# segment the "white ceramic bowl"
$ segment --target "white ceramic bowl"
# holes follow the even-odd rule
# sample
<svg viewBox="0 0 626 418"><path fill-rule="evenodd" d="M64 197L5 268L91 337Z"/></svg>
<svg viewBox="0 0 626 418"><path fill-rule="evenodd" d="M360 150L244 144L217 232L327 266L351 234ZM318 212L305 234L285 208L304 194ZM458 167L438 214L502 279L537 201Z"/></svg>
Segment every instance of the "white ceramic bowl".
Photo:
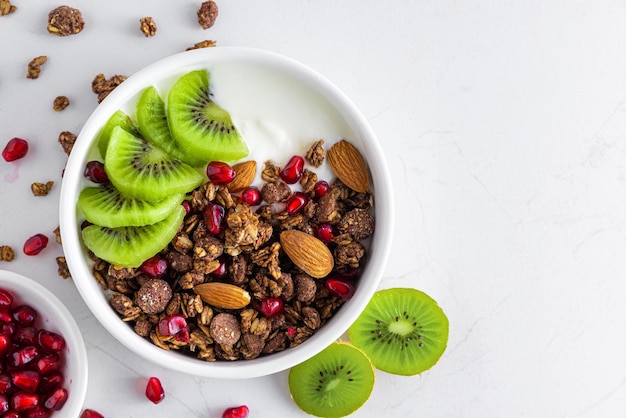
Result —
<svg viewBox="0 0 626 418"><path fill-rule="evenodd" d="M13 307L23 304L29 305L38 311L39 317L35 325L42 328L55 332L63 336L66 342L66 347L64 353L65 363L62 371L65 377L64 387L68 390L69 398L60 411L56 412L53 416L58 417L78 417L81 412L86 394L88 379L88 361L85 346L79 329L71 314L61 301L45 287L33 280L13 272L0 270L0 289L4 289L10 292L14 299Z"/></svg>
<svg viewBox="0 0 626 418"><path fill-rule="evenodd" d="M171 56L146 67L131 76L111 93L97 108L83 127L72 151L65 170L61 193L60 222L64 251L72 277L81 295L96 317L113 336L135 353L162 366L195 375L220 378L252 378L285 370L311 357L342 336L362 311L379 285L390 250L393 225L393 203L391 182L380 145L367 121L350 100L332 83L308 67L291 59L269 52L249 48L220 47L190 51ZM174 352L163 350L137 335L110 307L103 291L93 278L89 258L80 238L81 215L76 205L77 197L85 182L83 175L85 164L97 155L94 138L110 116L119 109L123 109L131 116L139 92L152 83L163 90L172 84L174 79L186 72L201 68L209 69L217 103L229 111L251 149L250 157L262 162L271 159L278 161L295 151L303 153L315 139L322 138L331 143L343 135L359 148L369 167L375 201L376 230L369 246L367 261L354 296L315 334L299 346L253 360L205 362ZM291 138L280 134L284 124L293 135L307 136L306 148L291 143ZM262 140L277 141L270 145L257 146L245 132L254 131ZM303 120L292 116L301 104L308 116Z"/></svg>

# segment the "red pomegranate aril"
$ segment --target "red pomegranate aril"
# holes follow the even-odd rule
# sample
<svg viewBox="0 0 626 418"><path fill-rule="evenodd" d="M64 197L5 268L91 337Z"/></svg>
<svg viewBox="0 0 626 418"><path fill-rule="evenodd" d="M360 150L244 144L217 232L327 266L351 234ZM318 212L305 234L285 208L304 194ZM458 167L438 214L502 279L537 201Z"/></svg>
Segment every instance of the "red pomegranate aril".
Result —
<svg viewBox="0 0 626 418"><path fill-rule="evenodd" d="M228 164L220 161L211 161L207 166L206 172L207 176L212 183L216 185L222 185L230 183L234 178L236 174L235 170Z"/></svg>
<svg viewBox="0 0 626 418"><path fill-rule="evenodd" d="M0 334L0 356L1 356L7 353L11 347L12 343L12 340L10 336L5 334Z"/></svg>
<svg viewBox="0 0 626 418"><path fill-rule="evenodd" d="M0 334L9 336L13 336L16 331L17 327L17 325L12 321L11 321L7 323L1 323L0 326ZM0 313L0 321L3 321L2 316L5 314ZM7 311L6 315L11 315Z"/></svg>
<svg viewBox="0 0 626 418"><path fill-rule="evenodd" d="M261 194L258 188L254 186L250 186L242 190L241 194L241 198L242 202L250 206L255 206L260 204L262 199L261 198Z"/></svg>
<svg viewBox="0 0 626 418"><path fill-rule="evenodd" d="M218 279L222 279L228 276L228 259L226 256L222 255L223 256L218 257L219 265L217 269L210 273L211 276Z"/></svg>
<svg viewBox="0 0 626 418"><path fill-rule="evenodd" d="M48 418L51 416L52 412L40 406L36 406L36 407L30 410L26 411L24 418Z"/></svg>
<svg viewBox="0 0 626 418"><path fill-rule="evenodd" d="M57 333L43 329L38 331L38 343L41 348L45 351L50 352L59 352L65 348L66 343L64 337Z"/></svg>
<svg viewBox="0 0 626 418"><path fill-rule="evenodd" d="M225 212L225 208L219 204L209 203L203 211L203 215L207 231L214 235L218 235L222 232L224 223Z"/></svg>
<svg viewBox="0 0 626 418"><path fill-rule="evenodd" d="M34 345L38 344L38 329L32 326L27 326L18 329L13 337L13 338L18 344L23 346L28 345Z"/></svg>
<svg viewBox="0 0 626 418"><path fill-rule="evenodd" d="M285 209L289 215L293 215L298 213L305 207L309 200L308 196L301 192L294 192L289 198L286 203L286 207Z"/></svg>
<svg viewBox="0 0 626 418"><path fill-rule="evenodd" d="M283 312L284 304L283 300L281 298L269 297L262 300L260 304L259 310L265 317L270 318L277 316Z"/></svg>
<svg viewBox="0 0 626 418"><path fill-rule="evenodd" d="M159 278L163 276L166 272L168 267L168 263L166 259L157 255L143 262L140 268L142 272L153 278Z"/></svg>
<svg viewBox="0 0 626 418"><path fill-rule="evenodd" d="M64 383L64 375L60 371L56 370L43 375L40 380L39 389L41 393L49 393L59 387Z"/></svg>
<svg viewBox="0 0 626 418"><path fill-rule="evenodd" d="M104 418L104 416L97 412L91 409L86 409L81 413L80 418Z"/></svg>
<svg viewBox="0 0 626 418"><path fill-rule="evenodd" d="M68 398L68 391L63 388L58 388L55 390L44 399L44 407L47 409L57 411L55 410L60 410L67 400Z"/></svg>
<svg viewBox="0 0 626 418"><path fill-rule="evenodd" d="M145 394L148 399L155 404L160 403L164 399L165 395L162 385L160 381L157 377L150 377L147 382Z"/></svg>
<svg viewBox="0 0 626 418"><path fill-rule="evenodd" d="M11 377L5 374L1 374L3 375L0 375L0 394L5 394L9 392L13 387Z"/></svg>
<svg viewBox="0 0 626 418"><path fill-rule="evenodd" d="M42 356L36 361L35 366L36 371L43 375L50 372L60 370L61 366L61 360L59 356L55 353L50 353Z"/></svg>
<svg viewBox="0 0 626 418"><path fill-rule="evenodd" d="M249 414L249 408L245 405L241 405L241 406L229 408L224 411L222 415L222 418L247 418Z"/></svg>
<svg viewBox="0 0 626 418"><path fill-rule="evenodd" d="M34 323L38 316L37 311L33 308L27 305L20 305L12 311L12 315L15 320L18 323L24 326L30 326Z"/></svg>
<svg viewBox="0 0 626 418"><path fill-rule="evenodd" d="M172 314L161 319L158 323L158 330L161 335L166 336L174 336L177 340L187 342L189 341L189 330L185 319L183 315L177 314Z"/></svg>
<svg viewBox="0 0 626 418"><path fill-rule="evenodd" d="M10 406L9 401L6 395L2 394L0 394L0 414L3 414L10 410Z"/></svg>
<svg viewBox="0 0 626 418"><path fill-rule="evenodd" d="M353 285L351 283L335 278L330 278L326 280L325 285L326 289L332 294L338 298L343 301L350 299L353 295L355 290Z"/></svg>
<svg viewBox="0 0 626 418"><path fill-rule="evenodd" d="M303 157L297 155L292 157L282 170L280 170L279 175L284 182L288 184L294 184L299 181L303 174L305 161Z"/></svg>
<svg viewBox="0 0 626 418"><path fill-rule="evenodd" d="M295 337L297 333L296 329L290 326L288 327L287 328L287 333L289 337Z"/></svg>
<svg viewBox="0 0 626 418"><path fill-rule="evenodd" d="M37 255L44 249L45 249L48 243L48 237L39 233L32 236L26 240L23 247L23 251L26 255L31 256Z"/></svg>
<svg viewBox="0 0 626 418"><path fill-rule="evenodd" d="M6 162L10 162L22 158L27 154L28 150L28 143L26 140L16 137L9 140L2 152L2 155Z"/></svg>
<svg viewBox="0 0 626 418"><path fill-rule="evenodd" d="M13 297L11 293L4 289L0 289L0 306L11 306L13 302Z"/></svg>
<svg viewBox="0 0 626 418"><path fill-rule="evenodd" d="M11 378L12 384L18 388L29 393L34 393L36 391L41 379L39 373L29 370L20 370L12 373Z"/></svg>
<svg viewBox="0 0 626 418"><path fill-rule="evenodd" d="M186 214L189 214L191 211L191 205L189 201L188 200L184 200L181 204L185 210Z"/></svg>
<svg viewBox="0 0 626 418"><path fill-rule="evenodd" d="M34 346L25 346L18 349L11 354L9 361L10 366L18 368L29 364L39 356L39 350Z"/></svg>
<svg viewBox="0 0 626 418"><path fill-rule="evenodd" d="M316 234L317 238L327 244L330 243L336 234L336 229L331 224L323 223L317 227Z"/></svg>
<svg viewBox="0 0 626 418"><path fill-rule="evenodd" d="M8 410L3 416L2 414L2 418L22 418L20 414L14 410Z"/></svg>
<svg viewBox="0 0 626 418"><path fill-rule="evenodd" d="M319 199L320 198L324 196L330 189L330 186L327 181L321 180L314 185L314 193L315 197Z"/></svg>
<svg viewBox="0 0 626 418"><path fill-rule="evenodd" d="M0 307L0 321L6 324L14 324L13 319L13 317L11 311L9 307Z"/></svg>
<svg viewBox="0 0 626 418"><path fill-rule="evenodd" d="M106 184L110 183L110 181L104 167L103 163L97 160L93 160L88 162L85 167L84 173L84 177L93 182L99 184Z"/></svg>
<svg viewBox="0 0 626 418"><path fill-rule="evenodd" d="M28 393L23 391L19 391L12 396L11 401L11 407L17 412L23 412L36 407L39 403L39 395L32 393Z"/></svg>

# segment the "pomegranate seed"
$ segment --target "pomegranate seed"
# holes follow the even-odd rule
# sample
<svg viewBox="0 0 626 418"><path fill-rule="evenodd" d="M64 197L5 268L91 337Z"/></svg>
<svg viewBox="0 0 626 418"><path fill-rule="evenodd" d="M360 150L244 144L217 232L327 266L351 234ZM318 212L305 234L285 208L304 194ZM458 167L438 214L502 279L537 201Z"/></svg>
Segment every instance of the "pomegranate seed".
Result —
<svg viewBox="0 0 626 418"><path fill-rule="evenodd" d="M330 243L335 236L337 230L332 225L325 223L321 223L318 227L316 231L317 238L327 244Z"/></svg>
<svg viewBox="0 0 626 418"><path fill-rule="evenodd" d="M7 374L4 374L0 375L0 394L5 394L10 391L13 387L13 385L10 376L6 375Z"/></svg>
<svg viewBox="0 0 626 418"><path fill-rule="evenodd" d="M0 337L0 356L1 356L8 352L11 347L12 343L10 336L5 334L1 334Z"/></svg>
<svg viewBox="0 0 626 418"><path fill-rule="evenodd" d="M166 272L168 267L168 263L166 259L159 256L155 256L145 261L144 261L140 268L142 272L153 278L159 278L163 276Z"/></svg>
<svg viewBox="0 0 626 418"><path fill-rule="evenodd" d="M289 198L286 203L286 210L289 215L294 215L301 211L304 207L308 203L309 199L307 195L301 192L294 192Z"/></svg>
<svg viewBox="0 0 626 418"><path fill-rule="evenodd" d="M287 333L289 337L295 337L297 333L296 329L290 326L287 329Z"/></svg>
<svg viewBox="0 0 626 418"><path fill-rule="evenodd" d="M13 322L13 317L9 308L7 307L0 307L0 321L4 322L6 324L12 324Z"/></svg>
<svg viewBox="0 0 626 418"><path fill-rule="evenodd" d="M37 372L29 370L19 370L21 371L16 371L11 374L12 384L18 388L30 393L34 393L39 385L40 380L40 376Z"/></svg>
<svg viewBox="0 0 626 418"><path fill-rule="evenodd" d="M17 412L13 410L10 410L3 415L2 418L21 418L21 415Z"/></svg>
<svg viewBox="0 0 626 418"><path fill-rule="evenodd" d="M104 165L102 162L94 160L95 161L90 161L86 164L84 172L84 177L93 182L99 184L106 184L110 183L110 181L104 167Z"/></svg>
<svg viewBox="0 0 626 418"><path fill-rule="evenodd" d="M97 412L93 410L89 409L86 409L81 413L80 418L104 418L104 416Z"/></svg>
<svg viewBox="0 0 626 418"><path fill-rule="evenodd" d="M64 339L61 335L54 332L43 329L41 329L38 334L38 343L41 348L47 352L59 352L64 349L66 344Z"/></svg>
<svg viewBox="0 0 626 418"><path fill-rule="evenodd" d="M26 140L19 138L11 138L6 145L2 153L3 158L8 162L14 161L18 159L22 158L27 154L28 150L28 143Z"/></svg>
<svg viewBox="0 0 626 418"><path fill-rule="evenodd" d="M11 401L11 407L17 412L23 412L36 407L39 403L39 395L34 393L30 393L19 391L12 396Z"/></svg>
<svg viewBox="0 0 626 418"><path fill-rule="evenodd" d="M249 413L249 409L247 406L243 405L241 406L229 408L224 411L222 415L222 418L247 418Z"/></svg>
<svg viewBox="0 0 626 418"><path fill-rule="evenodd" d="M14 351L9 359L9 364L14 367L21 367L32 362L34 360L39 356L39 350L34 346L27 346L18 349Z"/></svg>
<svg viewBox="0 0 626 418"><path fill-rule="evenodd" d="M26 255L33 256L38 254L46 247L48 243L48 237L42 234L35 234L35 235L27 239L23 247L23 251Z"/></svg>
<svg viewBox="0 0 626 418"><path fill-rule="evenodd" d="M156 377L150 377L147 383L145 394L148 399L155 404L159 403L165 398L165 393L161 384L160 380Z"/></svg>
<svg viewBox="0 0 626 418"><path fill-rule="evenodd" d="M0 334L10 336L14 335L15 332L17 327L15 323L16 322L11 321L9 322L0 324ZM3 321L4 314L0 311L0 321ZM6 316L7 314L10 318L10 313L6 311Z"/></svg>
<svg viewBox="0 0 626 418"><path fill-rule="evenodd" d="M44 399L44 408L51 410L57 410L61 409L63 405L64 405L68 398L68 391L63 388L58 388L49 395Z"/></svg>
<svg viewBox="0 0 626 418"><path fill-rule="evenodd" d="M330 278L326 280L325 285L326 289L332 294L338 298L343 301L347 300L351 298L355 291L354 287L351 283L335 278Z"/></svg>
<svg viewBox="0 0 626 418"><path fill-rule="evenodd" d="M279 298L270 297L262 299L259 310L265 317L270 318L277 316L283 312L284 304L283 299Z"/></svg>
<svg viewBox="0 0 626 418"><path fill-rule="evenodd" d="M228 258L224 255L218 257L219 265L217 269L210 273L211 276L218 279L222 279L226 277L228 274L228 266L229 262Z"/></svg>
<svg viewBox="0 0 626 418"><path fill-rule="evenodd" d="M0 289L0 306L8 306L12 305L13 301L13 297L11 293L4 289Z"/></svg>
<svg viewBox="0 0 626 418"><path fill-rule="evenodd" d="M180 341L187 342L189 341L189 330L185 319L183 315L177 314L172 314L161 319L158 323L158 330L161 335L166 336L175 336L176 339Z"/></svg>
<svg viewBox="0 0 626 418"><path fill-rule="evenodd" d="M23 418L49 418L51 414L50 410L45 409L40 406L36 406L36 407L32 409L27 411L25 417Z"/></svg>
<svg viewBox="0 0 626 418"><path fill-rule="evenodd" d="M38 344L38 331L35 327L27 326L17 330L13 338L18 344L23 346L28 345L34 345Z"/></svg>
<svg viewBox="0 0 626 418"><path fill-rule="evenodd" d="M340 277L343 279L352 280L359 277L360 273L360 269L358 268L349 268L349 269L342 273L341 273Z"/></svg>
<svg viewBox="0 0 626 418"><path fill-rule="evenodd" d="M320 198L324 196L330 189L330 186L327 181L321 180L314 185L314 191L315 197L319 199Z"/></svg>
<svg viewBox="0 0 626 418"><path fill-rule="evenodd" d="M300 156L293 156L286 165L279 173L280 178L287 184L293 184L297 182L302 176L304 169L304 158Z"/></svg>
<svg viewBox="0 0 626 418"><path fill-rule="evenodd" d="M0 414L4 414L5 413L10 410L9 409L10 407L8 397L3 394L1 395L0 396Z"/></svg>
<svg viewBox="0 0 626 418"><path fill-rule="evenodd" d="M242 190L241 194L241 198L242 202L250 206L255 206L261 204L261 193L257 187L252 186L246 188Z"/></svg>
<svg viewBox="0 0 626 418"><path fill-rule="evenodd" d="M63 374L59 371L52 371L42 376L40 382L39 388L41 393L49 393L55 389L61 386L64 382L64 378Z"/></svg>
<svg viewBox="0 0 626 418"><path fill-rule="evenodd" d="M213 184L218 185L222 185L227 184L233 180L236 174L235 170L228 164L220 161L211 161L207 166L206 172L209 179Z"/></svg>
<svg viewBox="0 0 626 418"><path fill-rule="evenodd" d="M186 214L189 214L191 210L191 205L189 201L185 200L181 203L181 204L185 210Z"/></svg>
<svg viewBox="0 0 626 418"><path fill-rule="evenodd" d="M20 305L12 311L12 315L15 320L20 324L24 326L30 326L34 323L38 316L37 311L31 307L27 305Z"/></svg>
<svg viewBox="0 0 626 418"><path fill-rule="evenodd" d="M225 210L223 206L219 205L220 204L208 203L203 212L204 219L206 227L208 232L214 235L219 235L222 231L224 227Z"/></svg>
<svg viewBox="0 0 626 418"><path fill-rule="evenodd" d="M41 357L36 361L35 366L36 371L43 375L49 372L54 371L60 370L61 366L61 360L59 356L55 353L50 353Z"/></svg>

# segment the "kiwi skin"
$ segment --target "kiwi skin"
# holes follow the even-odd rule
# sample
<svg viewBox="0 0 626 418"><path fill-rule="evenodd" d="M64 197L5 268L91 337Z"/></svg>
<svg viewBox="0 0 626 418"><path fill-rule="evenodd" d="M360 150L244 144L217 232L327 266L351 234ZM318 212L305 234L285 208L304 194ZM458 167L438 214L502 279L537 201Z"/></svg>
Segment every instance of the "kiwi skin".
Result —
<svg viewBox="0 0 626 418"><path fill-rule="evenodd" d="M375 381L375 373L371 362L363 352L349 343L341 342L334 342L321 352L290 370L288 380L290 392L296 405L306 413L321 417L341 417L351 414L362 406L370 397Z"/></svg>
<svg viewBox="0 0 626 418"><path fill-rule="evenodd" d="M443 354L447 345L449 329L449 320L436 301L422 291L410 288L393 288L376 292L362 313L348 330L350 341L365 352L377 369L393 374L408 376L419 374L435 365Z"/></svg>

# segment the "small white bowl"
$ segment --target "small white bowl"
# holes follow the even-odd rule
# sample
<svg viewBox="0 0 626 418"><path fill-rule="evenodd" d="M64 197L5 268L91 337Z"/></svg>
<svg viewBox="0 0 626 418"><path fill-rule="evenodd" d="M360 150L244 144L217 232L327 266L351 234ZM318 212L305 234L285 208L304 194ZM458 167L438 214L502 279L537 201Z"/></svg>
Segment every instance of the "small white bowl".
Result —
<svg viewBox="0 0 626 418"><path fill-rule="evenodd" d="M73 280L85 301L102 325L119 341L140 356L165 367L194 375L219 378L253 378L285 370L311 357L342 336L362 311L379 285L390 251L393 226L393 205L392 188L387 166L379 142L367 121L351 101L332 83L305 65L277 54L255 49L232 47L219 47L189 51L171 56L148 66L131 76L118 87L97 107L80 132L65 169L60 201L60 225L64 251ZM262 162L267 160L282 161L278 153L293 152L294 147L289 138L280 136L281 124L289 125L293 131L310 139L306 147L320 137L332 142L339 138L324 138L335 130L359 148L369 167L375 201L374 212L377 227L369 245L367 260L354 295L320 330L299 346L252 360L205 362L174 352L161 349L136 334L111 308L103 291L91 274L91 263L80 237L82 218L76 204L78 195L85 183L83 175L85 164L98 155L94 142L97 133L115 111L122 109L132 116L138 93L151 84L164 90L180 75L199 68L210 69L212 87L220 105L229 111L251 149L250 157ZM271 146L257 147L246 138L246 130L256 124L256 133L263 132L264 140L277 141ZM312 116L306 120L293 120L289 113L305 101L305 106ZM334 128L316 130L316 117L322 118ZM307 150L295 145L295 150L301 154ZM260 128L254 113L262 119Z"/></svg>
<svg viewBox="0 0 626 418"><path fill-rule="evenodd" d="M88 359L81 333L72 315L60 300L44 286L33 280L13 272L0 270L0 289L4 289L10 292L14 299L13 307L25 304L30 306L38 312L39 317L35 325L62 335L66 342L66 347L64 353L65 363L62 371L65 378L64 387L68 390L69 398L60 411L56 412L53 416L66 417L78 417L81 412L86 394L88 382Z"/></svg>

